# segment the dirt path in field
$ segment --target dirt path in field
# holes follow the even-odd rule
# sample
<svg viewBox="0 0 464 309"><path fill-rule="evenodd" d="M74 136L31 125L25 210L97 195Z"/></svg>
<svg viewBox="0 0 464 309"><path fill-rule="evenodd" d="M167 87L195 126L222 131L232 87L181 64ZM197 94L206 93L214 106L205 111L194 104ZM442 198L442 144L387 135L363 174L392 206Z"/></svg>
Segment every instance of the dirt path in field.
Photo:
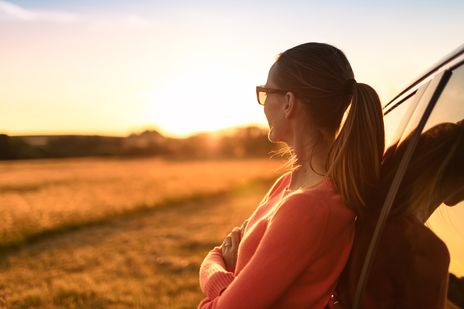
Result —
<svg viewBox="0 0 464 309"><path fill-rule="evenodd" d="M251 214L272 183L267 182L243 189L235 190L229 193L195 202L187 202L160 209L155 209L124 218L117 218L108 222L59 235L51 236L19 249L6 252L0 258L0 306L11 308L194 308L203 297L198 286L198 269L203 258L212 247L221 243L223 238L234 226L238 225Z"/></svg>

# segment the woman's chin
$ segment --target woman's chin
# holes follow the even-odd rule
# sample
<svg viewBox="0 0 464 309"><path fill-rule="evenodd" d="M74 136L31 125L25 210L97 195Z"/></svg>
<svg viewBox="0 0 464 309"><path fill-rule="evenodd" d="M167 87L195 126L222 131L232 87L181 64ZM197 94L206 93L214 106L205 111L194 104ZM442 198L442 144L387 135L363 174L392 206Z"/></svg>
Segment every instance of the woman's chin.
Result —
<svg viewBox="0 0 464 309"><path fill-rule="evenodd" d="M275 131L271 128L268 132L268 140L273 143L275 143L279 142L279 140L277 136L275 135Z"/></svg>
<svg viewBox="0 0 464 309"><path fill-rule="evenodd" d="M450 195L446 198L443 201L444 204L448 206L454 206L458 204L464 200L464 187L461 187L459 190Z"/></svg>
<svg viewBox="0 0 464 309"><path fill-rule="evenodd" d="M272 143L274 142L273 137L272 130L269 130L268 133L267 137L270 142Z"/></svg>
<svg viewBox="0 0 464 309"><path fill-rule="evenodd" d="M443 203L447 206L451 207L455 206L461 202L463 200L459 200L447 199L448 200L444 200Z"/></svg>
<svg viewBox="0 0 464 309"><path fill-rule="evenodd" d="M275 134L271 133L274 131L269 131L268 136L268 140L272 143L285 143L283 139L278 137L279 136L275 136Z"/></svg>

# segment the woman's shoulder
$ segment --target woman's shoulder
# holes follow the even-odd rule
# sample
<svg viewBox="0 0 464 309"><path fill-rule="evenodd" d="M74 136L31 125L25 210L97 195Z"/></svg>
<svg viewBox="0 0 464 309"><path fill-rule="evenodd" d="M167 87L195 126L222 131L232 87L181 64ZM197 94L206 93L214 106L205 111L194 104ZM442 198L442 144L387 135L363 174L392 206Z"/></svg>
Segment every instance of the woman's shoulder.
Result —
<svg viewBox="0 0 464 309"><path fill-rule="evenodd" d="M334 190L333 185L330 179L326 177L317 185L310 188L297 190L288 194L282 199L280 207L291 208L289 211L298 212L305 216L313 216L317 214L325 216L329 219L336 219L340 216L349 220L351 220L355 218L354 212L347 207L338 193Z"/></svg>
<svg viewBox="0 0 464 309"><path fill-rule="evenodd" d="M273 197L278 191L282 190L287 186L291 176L291 171L289 171L281 175L276 179L271 187L268 191L263 200L264 201L266 201Z"/></svg>
<svg viewBox="0 0 464 309"><path fill-rule="evenodd" d="M337 190L333 181L330 177L324 177L322 181L316 186L307 190L303 190L302 194L307 198L314 200L322 207L329 211L330 211L332 217L341 216L350 220L356 217L356 215L353 210L348 207L343 198L341 194Z"/></svg>
<svg viewBox="0 0 464 309"><path fill-rule="evenodd" d="M325 207L321 207L321 201L317 195L313 194L308 194L301 192L294 192L285 196L274 205L269 217L269 222L270 226L277 224L280 226L285 226L285 230L300 230L303 226L309 238L315 233L310 232L315 231L316 235L323 231L329 226L335 226L328 223L330 217L330 211Z"/></svg>

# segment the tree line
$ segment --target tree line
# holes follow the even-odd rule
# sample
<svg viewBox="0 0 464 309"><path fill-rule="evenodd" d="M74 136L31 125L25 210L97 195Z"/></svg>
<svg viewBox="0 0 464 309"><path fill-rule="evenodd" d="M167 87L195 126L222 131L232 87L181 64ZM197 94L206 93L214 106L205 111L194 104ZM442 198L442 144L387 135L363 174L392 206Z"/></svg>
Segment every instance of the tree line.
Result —
<svg viewBox="0 0 464 309"><path fill-rule="evenodd" d="M270 143L267 137L268 129L252 126L230 129L222 133L201 133L192 135L186 138L174 138L164 136L155 130L147 130L141 133L135 133L125 137L117 137L94 135L59 135L37 136L9 136L5 134L0 134L0 160L85 157L89 156L98 157L146 157L157 156L175 159L202 159L225 158L268 157L281 148L283 144Z"/></svg>

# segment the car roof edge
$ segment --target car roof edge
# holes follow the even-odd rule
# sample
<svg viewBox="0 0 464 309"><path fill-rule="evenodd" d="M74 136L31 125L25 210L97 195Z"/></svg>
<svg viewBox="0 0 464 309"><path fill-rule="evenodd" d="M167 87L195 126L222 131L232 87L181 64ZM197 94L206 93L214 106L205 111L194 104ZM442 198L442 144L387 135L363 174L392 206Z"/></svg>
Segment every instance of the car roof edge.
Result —
<svg viewBox="0 0 464 309"><path fill-rule="evenodd" d="M418 78L403 90L386 104L383 108L385 108L404 94L431 74L438 70L439 68L463 54L464 54L464 43L443 57L427 70L423 73L419 75L420 77Z"/></svg>

